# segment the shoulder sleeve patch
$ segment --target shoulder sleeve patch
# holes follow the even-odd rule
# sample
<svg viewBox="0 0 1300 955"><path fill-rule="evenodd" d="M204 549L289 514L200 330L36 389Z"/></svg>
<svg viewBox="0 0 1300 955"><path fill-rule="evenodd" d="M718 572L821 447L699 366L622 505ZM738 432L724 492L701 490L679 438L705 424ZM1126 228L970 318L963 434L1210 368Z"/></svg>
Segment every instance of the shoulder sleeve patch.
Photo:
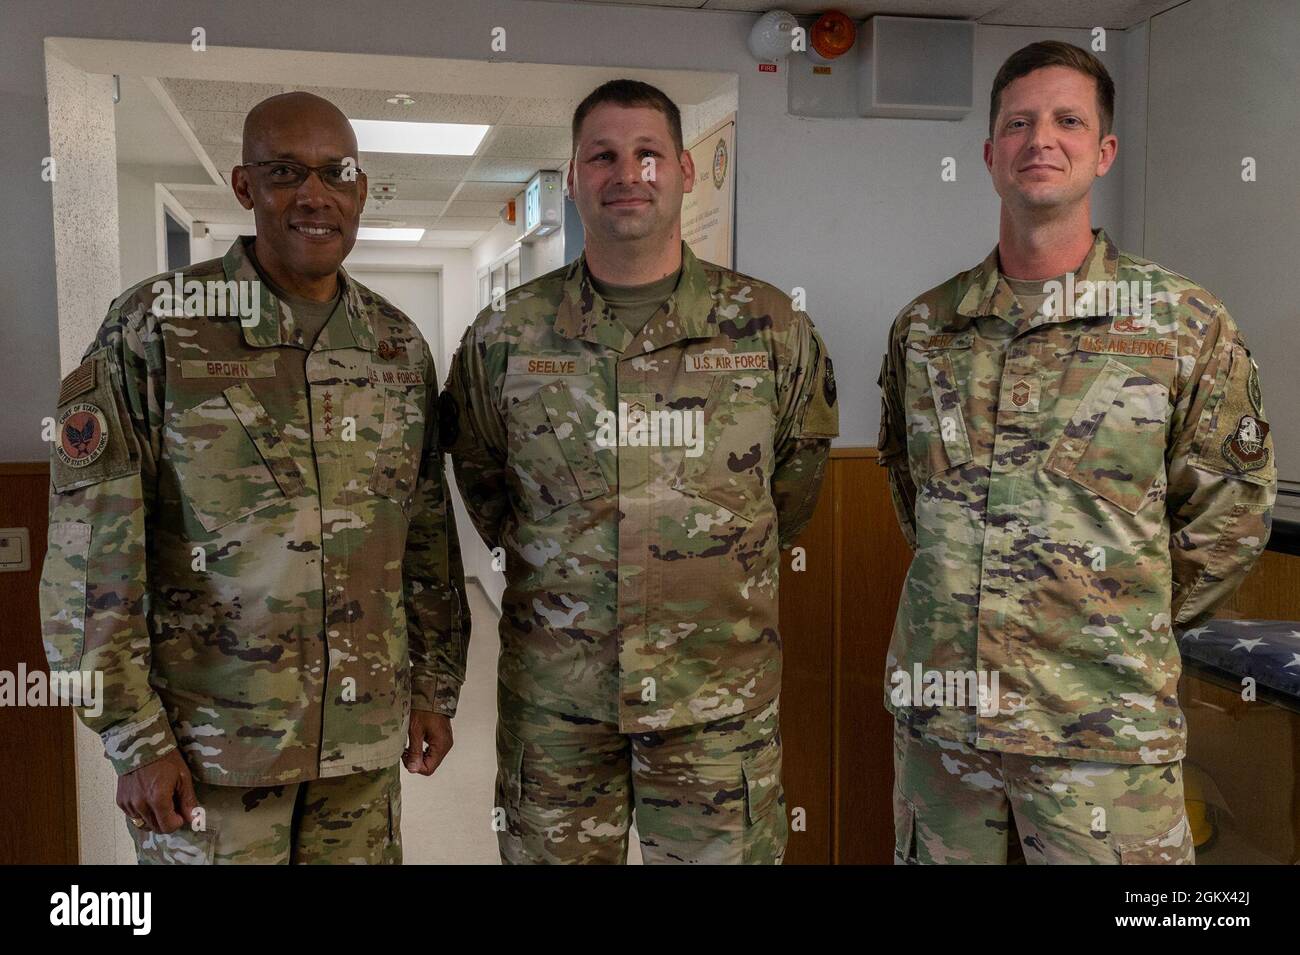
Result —
<svg viewBox="0 0 1300 955"><path fill-rule="evenodd" d="M95 363L94 359L88 359L66 376L61 384L58 400L60 406L94 388L96 379L95 370Z"/></svg>
<svg viewBox="0 0 1300 955"><path fill-rule="evenodd" d="M1271 484L1276 478L1273 441L1264 411L1257 366L1243 345L1238 342L1230 347L1228 373L1215 382L1217 391L1206 405L1198 431L1204 436L1196 455L1195 463L1205 469L1240 478L1249 482L1264 485Z"/></svg>
<svg viewBox="0 0 1300 955"><path fill-rule="evenodd" d="M815 365L811 370L812 382L800 429L800 437L818 437L833 438L839 435L839 412L837 402L837 389L831 359L820 337L814 330L813 337L816 352Z"/></svg>
<svg viewBox="0 0 1300 955"><path fill-rule="evenodd" d="M109 371L106 348L91 355L62 381L58 409L54 419L51 455L51 480L56 492L65 492L131 473L140 469L134 433Z"/></svg>

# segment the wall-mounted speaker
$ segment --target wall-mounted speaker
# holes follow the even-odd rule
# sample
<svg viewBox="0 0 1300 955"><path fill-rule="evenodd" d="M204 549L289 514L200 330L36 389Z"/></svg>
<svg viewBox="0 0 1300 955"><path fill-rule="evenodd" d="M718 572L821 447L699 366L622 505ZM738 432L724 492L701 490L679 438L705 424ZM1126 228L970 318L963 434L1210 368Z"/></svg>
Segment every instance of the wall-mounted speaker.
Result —
<svg viewBox="0 0 1300 955"><path fill-rule="evenodd" d="M973 108L974 22L889 16L874 16L866 21L861 32L858 47L858 114L864 116L959 120Z"/></svg>

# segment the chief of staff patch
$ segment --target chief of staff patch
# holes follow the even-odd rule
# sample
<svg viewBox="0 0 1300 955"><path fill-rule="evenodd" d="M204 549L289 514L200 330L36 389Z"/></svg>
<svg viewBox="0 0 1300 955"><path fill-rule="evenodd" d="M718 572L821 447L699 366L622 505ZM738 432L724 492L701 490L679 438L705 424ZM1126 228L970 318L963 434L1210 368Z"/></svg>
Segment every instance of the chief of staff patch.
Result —
<svg viewBox="0 0 1300 955"><path fill-rule="evenodd" d="M1235 431L1223 442L1223 456L1241 472L1255 470L1264 467L1268 460L1269 452L1265 445L1265 440L1270 427L1267 423L1251 415L1242 415Z"/></svg>
<svg viewBox="0 0 1300 955"><path fill-rule="evenodd" d="M88 466L100 457L108 445L108 430L105 416L97 406L87 403L75 403L68 408L60 415L58 440L56 451L61 461L69 467L80 468Z"/></svg>

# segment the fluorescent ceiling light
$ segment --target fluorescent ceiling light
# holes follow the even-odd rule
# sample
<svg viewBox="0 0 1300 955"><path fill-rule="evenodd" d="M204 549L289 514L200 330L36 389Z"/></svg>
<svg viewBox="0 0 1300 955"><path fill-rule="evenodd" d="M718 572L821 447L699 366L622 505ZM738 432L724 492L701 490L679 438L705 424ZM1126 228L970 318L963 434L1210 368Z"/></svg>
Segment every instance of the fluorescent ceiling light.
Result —
<svg viewBox="0 0 1300 955"><path fill-rule="evenodd" d="M359 149L363 152L375 152L444 155L473 155L489 128L487 125L366 120L352 119L351 123L357 136Z"/></svg>
<svg viewBox="0 0 1300 955"><path fill-rule="evenodd" d="M391 228L359 227L357 237L360 240L416 241L418 241L424 236L425 228Z"/></svg>

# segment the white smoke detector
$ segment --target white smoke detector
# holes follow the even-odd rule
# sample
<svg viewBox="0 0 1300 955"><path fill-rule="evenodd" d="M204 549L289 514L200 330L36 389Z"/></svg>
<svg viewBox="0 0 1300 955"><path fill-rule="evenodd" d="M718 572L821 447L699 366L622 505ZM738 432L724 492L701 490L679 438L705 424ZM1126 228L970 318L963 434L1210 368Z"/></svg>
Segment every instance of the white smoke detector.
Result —
<svg viewBox="0 0 1300 955"><path fill-rule="evenodd" d="M780 9L770 11L762 15L752 28L748 41L749 50L760 61L771 62L783 59L791 53L791 33L798 24L794 16L788 12Z"/></svg>

